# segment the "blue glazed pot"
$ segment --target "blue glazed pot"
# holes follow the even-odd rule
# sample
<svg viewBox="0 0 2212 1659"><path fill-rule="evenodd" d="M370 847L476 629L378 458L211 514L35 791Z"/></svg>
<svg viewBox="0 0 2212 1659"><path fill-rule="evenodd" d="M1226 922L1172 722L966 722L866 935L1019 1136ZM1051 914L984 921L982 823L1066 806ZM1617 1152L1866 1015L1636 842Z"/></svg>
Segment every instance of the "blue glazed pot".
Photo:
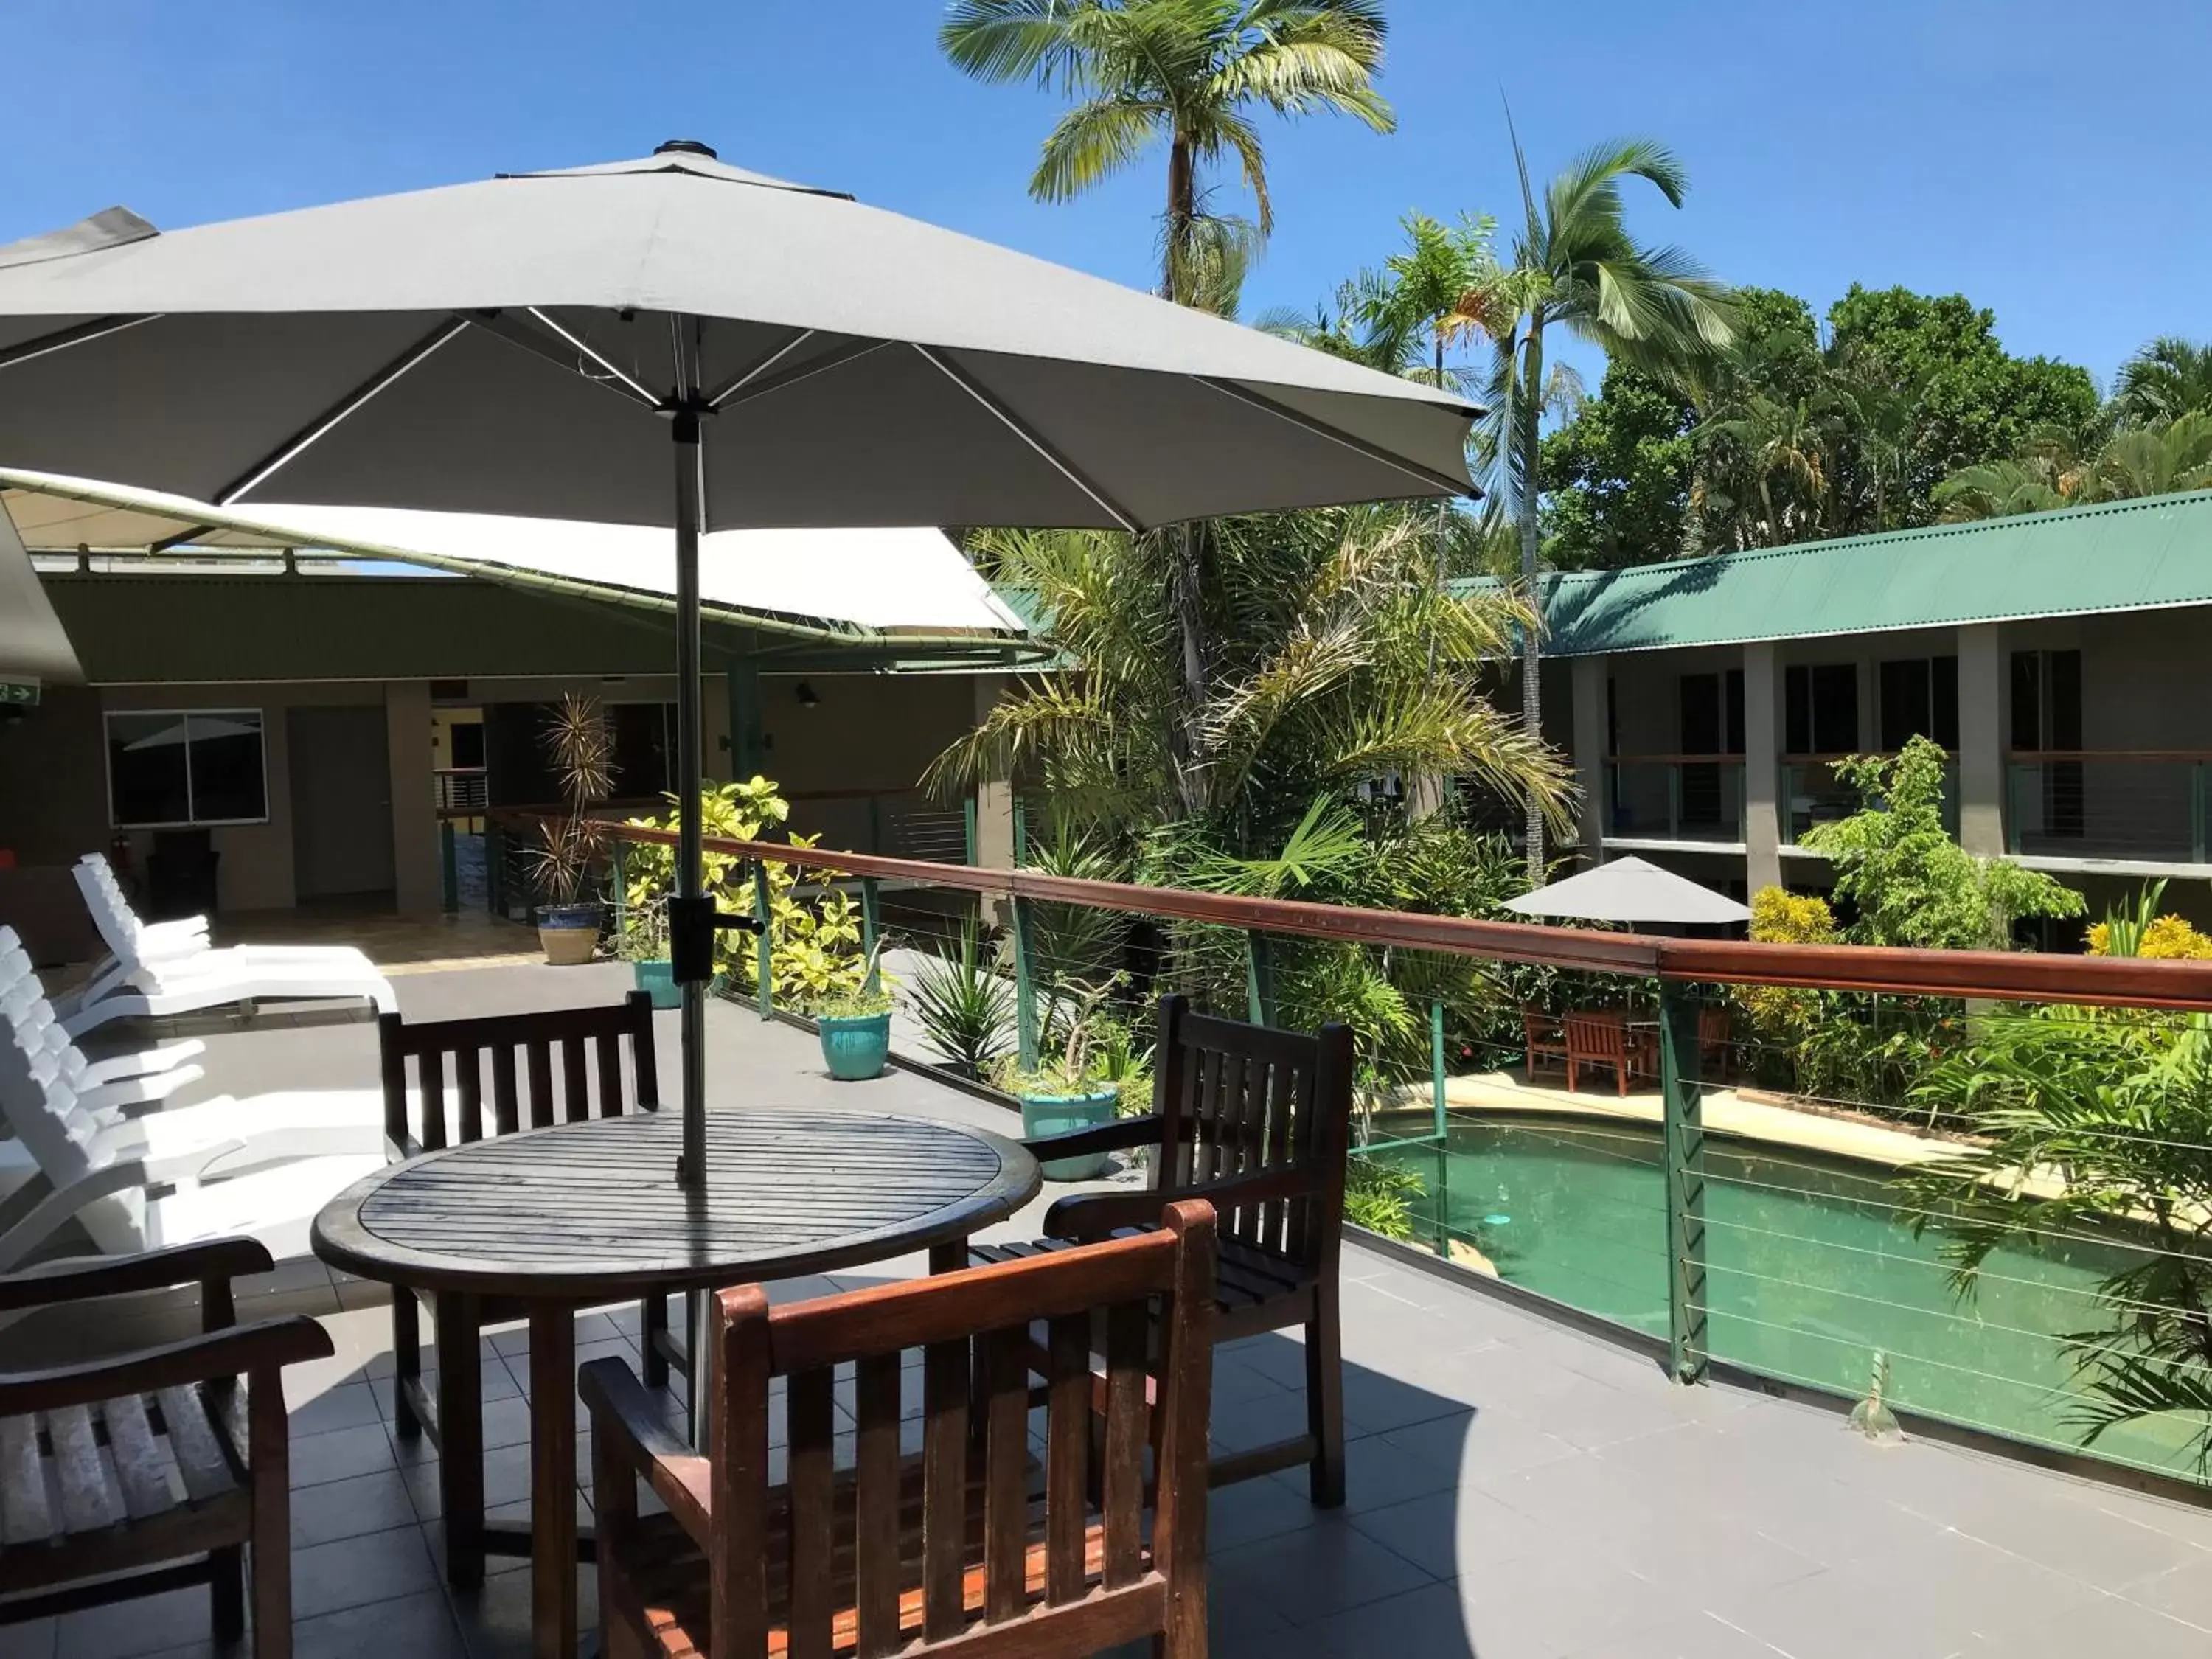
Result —
<svg viewBox="0 0 2212 1659"><path fill-rule="evenodd" d="M1020 1095L1025 1140L1103 1126L1116 1118L1119 1089L1109 1086L1078 1095ZM1046 1180L1066 1182L1094 1179L1105 1175L1111 1167L1111 1154L1100 1153L1085 1157L1046 1160L1040 1164Z"/></svg>
<svg viewBox="0 0 2212 1659"><path fill-rule="evenodd" d="M538 933L547 963L553 965L579 965L591 962L596 953L603 913L597 902L538 907L537 913Z"/></svg>
<svg viewBox="0 0 2212 1659"><path fill-rule="evenodd" d="M824 1061L831 1078L841 1080L863 1080L878 1077L886 1066L889 1047L890 1016L888 1011L878 1014L845 1017L821 1016L817 1020Z"/></svg>

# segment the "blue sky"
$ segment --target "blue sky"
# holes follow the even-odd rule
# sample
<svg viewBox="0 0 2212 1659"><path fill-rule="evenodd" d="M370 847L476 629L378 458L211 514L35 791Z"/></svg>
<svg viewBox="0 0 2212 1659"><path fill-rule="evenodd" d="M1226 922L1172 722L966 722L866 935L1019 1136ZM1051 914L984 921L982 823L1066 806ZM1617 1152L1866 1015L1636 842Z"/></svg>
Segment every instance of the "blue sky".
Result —
<svg viewBox="0 0 2212 1659"><path fill-rule="evenodd" d="M2045 0L1650 0L1563 8L1395 0L1385 88L1401 118L1389 138L1330 121L1270 129L1279 233L1249 288L1247 311L1314 302L1350 270L1389 252L1403 211L1513 213L1516 197L1499 100L1507 94L1539 176L1599 137L1641 131L1674 144L1691 169L1693 193L1679 214L1649 195L1636 216L1644 233L1685 245L1729 280L1787 287L1824 306L1853 280L1964 293L1994 310L2006 345L2083 362L2101 380L2154 332L2211 335L2202 89L2212 31L2209 0L2114 0L2090 8ZM10 138L0 157L0 240L52 228L118 201L169 227L352 196L636 154L675 134L705 138L740 165L848 189L871 201L1122 280L1146 281L1162 170L1157 164L1076 205L1037 206L1024 192L1036 148L1057 106L1042 93L972 84L945 67L935 48L936 0L732 0L690 7L552 0L384 0L377 5L253 0L9 0Z"/></svg>

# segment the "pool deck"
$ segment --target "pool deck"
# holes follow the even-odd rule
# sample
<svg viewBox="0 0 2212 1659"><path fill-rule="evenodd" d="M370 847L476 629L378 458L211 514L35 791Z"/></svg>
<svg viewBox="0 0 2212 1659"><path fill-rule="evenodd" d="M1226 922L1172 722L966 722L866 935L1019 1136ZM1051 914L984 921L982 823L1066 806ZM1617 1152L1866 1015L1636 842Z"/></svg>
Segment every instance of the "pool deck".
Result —
<svg viewBox="0 0 2212 1659"><path fill-rule="evenodd" d="M1209 1508L1212 1653L1233 1659L1678 1659L2057 1658L2197 1659L2212 1651L2212 1512L1927 1443L1875 1446L1830 1412L1722 1385L1673 1385L1648 1359L1384 1254L1352 1246L1343 1261L1350 1502L1334 1513L1312 1510L1298 1479L1267 1478L1215 1493ZM291 1372L296 1650L301 1659L490 1659L527 1652L528 1574L507 1561L477 1591L450 1592L440 1579L434 1454L392 1434L388 1315L382 1291L307 1261L286 1262L242 1301L244 1316L306 1311L331 1331L337 1355ZM823 1079L812 1038L730 1004L709 1009L709 1084L719 1103L761 1110L826 1104L1012 1125L1004 1110L908 1073L847 1086ZM0 1630L0 1659L202 1659L210 1654L204 1593L184 1591ZM222 1030L210 1036L203 1094L374 1085L374 1028L362 1024ZM404 1012L423 1018L604 1000L625 987L621 969L505 969L412 974L397 983ZM1231 1450L1274 1438L1301 1417L1302 1349L1293 1338L1270 1335L1224 1349L1215 1364L1214 1438ZM509 1328L484 1339L489 1498L508 1516L527 1512L527 1333ZM9 1334L11 1364L157 1340L196 1325L190 1295L103 1305L100 1316L22 1326ZM635 1357L633 1310L586 1319L578 1358ZM775 1289L781 1297L811 1296L921 1270L907 1260ZM663 1077L676 1076L674 1017L662 1017ZM595 1616L589 1576L581 1587L586 1628ZM1003 1230L1026 1232L1044 1200Z"/></svg>

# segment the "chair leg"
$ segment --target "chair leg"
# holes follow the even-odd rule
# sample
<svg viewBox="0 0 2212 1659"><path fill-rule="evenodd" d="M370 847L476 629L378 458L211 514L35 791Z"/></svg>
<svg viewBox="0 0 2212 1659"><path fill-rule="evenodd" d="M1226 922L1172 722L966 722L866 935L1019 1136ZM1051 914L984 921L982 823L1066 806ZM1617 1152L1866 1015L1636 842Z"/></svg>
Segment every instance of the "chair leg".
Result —
<svg viewBox="0 0 2212 1659"><path fill-rule="evenodd" d="M1340 1312L1334 1280L1326 1279L1316 1289L1316 1316L1307 1324L1304 1342L1309 1431L1316 1448L1310 1468L1310 1498L1315 1507L1340 1507L1346 1499L1346 1467Z"/></svg>
<svg viewBox="0 0 2212 1659"><path fill-rule="evenodd" d="M421 1375L420 1310L414 1290L396 1285L391 1291L395 1375L394 1431L400 1438L410 1441L419 1437L423 1427L410 1402L408 1382L419 1382Z"/></svg>
<svg viewBox="0 0 2212 1659"><path fill-rule="evenodd" d="M641 1305L641 1345L642 1364L642 1382L650 1391L665 1388L671 1373L668 1360L660 1343L667 1330L667 1298L665 1293L657 1292L646 1297Z"/></svg>
<svg viewBox="0 0 2212 1659"><path fill-rule="evenodd" d="M246 1616L243 1547L234 1545L209 1551L210 1620L213 1638L218 1645L234 1643L246 1632Z"/></svg>
<svg viewBox="0 0 2212 1659"><path fill-rule="evenodd" d="M252 1482L250 1562L252 1599L252 1652L255 1659L289 1659L294 1649L289 1492L289 1428L279 1370L270 1370L252 1374L249 1385L249 1460Z"/></svg>

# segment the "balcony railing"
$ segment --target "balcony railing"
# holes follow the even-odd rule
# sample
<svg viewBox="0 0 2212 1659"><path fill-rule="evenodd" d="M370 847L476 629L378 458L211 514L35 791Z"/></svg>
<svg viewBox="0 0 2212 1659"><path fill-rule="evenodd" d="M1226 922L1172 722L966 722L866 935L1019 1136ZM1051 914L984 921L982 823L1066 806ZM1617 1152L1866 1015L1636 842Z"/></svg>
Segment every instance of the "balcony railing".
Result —
<svg viewBox="0 0 2212 1659"><path fill-rule="evenodd" d="M483 813L488 807L488 770L483 767L437 769L434 774L434 807L441 817L468 817Z"/></svg>
<svg viewBox="0 0 2212 1659"><path fill-rule="evenodd" d="M2212 752L2181 750L2013 752L2008 755L2006 817L2009 851L2020 855L2167 864L2207 862L2207 779Z"/></svg>
<svg viewBox="0 0 2212 1659"><path fill-rule="evenodd" d="M1835 762L1860 757L1840 754L1783 755L1780 760L1780 781L1785 843L1800 844L1807 832L1817 825L1843 818L1860 811L1863 802L1858 792L1835 775ZM1948 756L1944 767L1942 811L1944 827L1955 838L1960 828L1959 775L1957 757ZM1894 759L1893 752L1876 757Z"/></svg>
<svg viewBox="0 0 2212 1659"><path fill-rule="evenodd" d="M1745 838L1745 773L1743 757L1738 755L1610 756L1606 763L1605 834L1607 839L1741 843Z"/></svg>

